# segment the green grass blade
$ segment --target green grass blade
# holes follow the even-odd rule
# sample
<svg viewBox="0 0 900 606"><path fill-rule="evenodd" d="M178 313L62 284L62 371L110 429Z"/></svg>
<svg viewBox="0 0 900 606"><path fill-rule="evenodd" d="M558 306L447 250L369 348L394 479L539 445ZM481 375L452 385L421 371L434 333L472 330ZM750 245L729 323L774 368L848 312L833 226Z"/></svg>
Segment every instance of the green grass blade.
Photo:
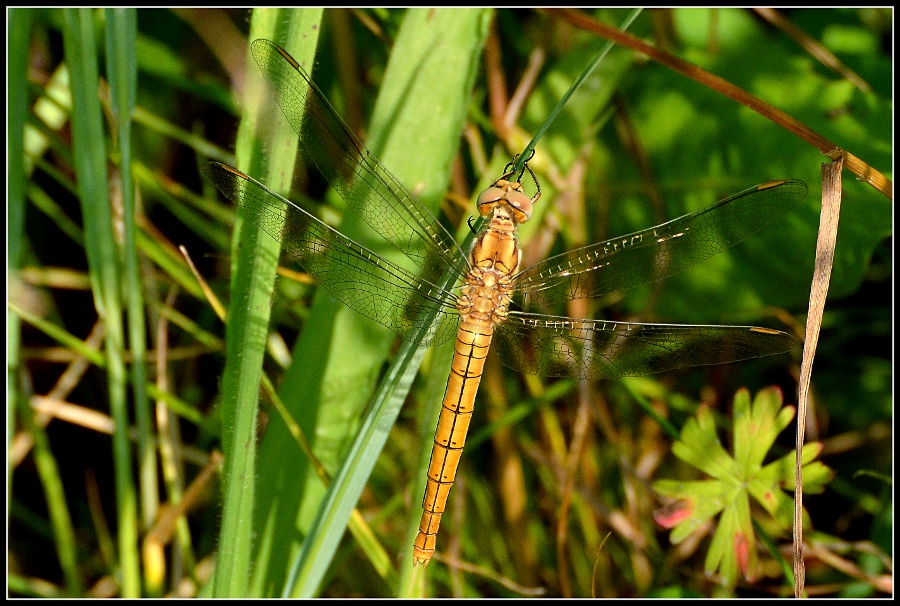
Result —
<svg viewBox="0 0 900 606"><path fill-rule="evenodd" d="M101 368L107 368L107 359L103 353L89 347L81 340L55 324L30 313L12 302L8 302L8 307L19 319L24 320L63 346L72 350L74 354L83 357L91 363ZM152 383L147 386L148 394L153 398L163 400L173 413L199 426L203 426L205 422L203 416L194 408L170 393L161 391Z"/></svg>
<svg viewBox="0 0 900 606"><path fill-rule="evenodd" d="M410 184L424 182L427 188L420 198L433 208L449 177L449 168L456 149L468 106L478 58L487 30L490 11L446 11L410 10L405 18L392 53L372 122L369 146L400 180ZM299 553L292 563L290 578L281 595L314 596L328 569L350 514L370 474L417 370L423 354L416 345L404 343L372 400L358 432L318 511ZM332 360L345 366L351 358L357 367L358 351L364 344L352 340L331 351ZM389 335L383 342L382 360L392 339ZM439 111L443 118L439 127L433 118Z"/></svg>
<svg viewBox="0 0 900 606"><path fill-rule="evenodd" d="M8 103L8 143L7 254L8 288L15 288L18 276L25 223L25 191L26 187L24 135L28 100L26 88L27 62L32 13L30 9L10 9L8 13ZM11 442L15 415L15 403L18 399L16 370L19 366L20 334L17 314L7 311L7 453ZM12 469L8 466L7 481L7 494L11 494Z"/></svg>
<svg viewBox="0 0 900 606"><path fill-rule="evenodd" d="M138 551L136 498L131 467L132 463L128 432L129 424L126 396L126 375L124 365L124 337L120 297L118 253L114 239L107 183L105 139L97 90L99 85L93 11L86 9L66 9L64 23L64 48L71 72L73 101L72 124L74 157L84 224L86 249L96 309L107 326L106 346L108 381L111 411L115 424L113 447L117 509L119 560L121 572L121 596L138 597L141 591Z"/></svg>
<svg viewBox="0 0 900 606"><path fill-rule="evenodd" d="M10 300L7 305L9 310L21 319L34 326L65 347L70 349L77 355L83 357L92 363L100 367L106 367L106 360L102 353L90 348L81 340L57 325L29 312Z"/></svg>
<svg viewBox="0 0 900 606"><path fill-rule="evenodd" d="M84 590L78 566L77 543L74 530L66 501L63 483L46 433L43 427L34 421L34 410L24 401L20 401L19 410L23 426L31 435L34 441L34 459L45 493L59 561L70 597L82 597Z"/></svg>
<svg viewBox="0 0 900 606"><path fill-rule="evenodd" d="M222 382L223 406L223 449L225 456L224 500L219 548L212 593L218 597L248 597L248 583L251 570L256 463L256 421L262 363L279 250L276 242L257 225L238 219L233 260L232 296L226 333L227 360ZM266 19L270 36L276 24L294 33L298 43L292 50L303 60L314 53L322 10L294 11L283 16L279 11L254 11L253 36L258 35L259 19ZM286 125L267 149L270 155L269 174L280 178L266 180L274 190L288 190L292 173L296 135ZM241 123L236 148L238 166L250 174L259 175L262 164L261 142L254 138L255 126L269 117L248 111ZM266 91L254 86L248 93L259 94Z"/></svg>
<svg viewBox="0 0 900 606"><path fill-rule="evenodd" d="M8 270L17 269L19 265L24 225L25 184L24 137L25 124L28 111L28 101L26 85L27 63L32 10L26 9L10 9L9 14L9 57L16 58L8 60L8 146L7 151L10 161L8 165L8 210L7 221L8 239L7 244Z"/></svg>
<svg viewBox="0 0 900 606"><path fill-rule="evenodd" d="M524 165L531 157L538 142L549 128L568 101L571 96L581 85L614 47L614 42L608 41L560 99L556 106L548 115L546 119L537 131L530 142L517 158L514 165L514 170L519 171L523 170ZM643 9L635 8L624 21L620 29L624 32L635 21Z"/></svg>
<svg viewBox="0 0 900 606"><path fill-rule="evenodd" d="M136 63L136 44L137 14L136 9L106 9L106 36L107 72L113 111L117 118L116 125L124 215L124 241L123 245L124 267L127 294L128 336L132 357L131 376L135 410L135 420L138 433L137 454L142 526L150 528L157 517L159 496L154 432L151 421L151 412L146 390L146 329L143 294L135 236L135 189L131 166L132 148L131 137L132 115L134 110L137 84ZM149 588L153 594L159 593L160 588Z"/></svg>
<svg viewBox="0 0 900 606"><path fill-rule="evenodd" d="M362 491L412 383L425 350L405 341L376 396L370 413L364 418L364 422L344 462L329 488L319 514L299 553L282 597L307 597L315 595L347 526L350 512L355 505Z"/></svg>

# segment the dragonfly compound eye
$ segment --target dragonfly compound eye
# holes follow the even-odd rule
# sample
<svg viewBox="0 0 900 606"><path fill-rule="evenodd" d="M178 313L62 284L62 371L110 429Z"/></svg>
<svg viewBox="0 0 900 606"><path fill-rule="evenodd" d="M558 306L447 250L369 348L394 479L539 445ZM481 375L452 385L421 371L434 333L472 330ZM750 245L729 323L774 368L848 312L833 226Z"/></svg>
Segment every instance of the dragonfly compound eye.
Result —
<svg viewBox="0 0 900 606"><path fill-rule="evenodd" d="M491 215L495 206L503 200L506 194L503 188L496 184L484 190L479 196L477 202L477 207L480 214L485 217Z"/></svg>
<svg viewBox="0 0 900 606"><path fill-rule="evenodd" d="M511 208L515 219L517 223L523 223L528 221L531 217L533 213L533 203L531 199L519 189L507 191L505 197L507 202Z"/></svg>

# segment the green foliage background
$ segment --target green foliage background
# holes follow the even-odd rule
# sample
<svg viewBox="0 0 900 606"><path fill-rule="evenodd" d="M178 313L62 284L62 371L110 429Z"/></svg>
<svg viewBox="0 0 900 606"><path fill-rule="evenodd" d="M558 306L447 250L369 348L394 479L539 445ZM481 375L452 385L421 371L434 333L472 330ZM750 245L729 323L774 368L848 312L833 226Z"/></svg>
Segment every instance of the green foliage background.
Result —
<svg viewBox="0 0 900 606"><path fill-rule="evenodd" d="M760 552L764 578L724 588L702 574L709 537L673 545L651 515L662 503L650 487L655 479L699 480L698 472L671 456L672 438L636 405L642 401L680 428L706 403L725 437L737 388L780 385L787 404L796 404L796 361L768 359L608 384L587 385L530 377L489 365L460 474L439 538L438 552L469 565L461 569L442 560L412 572L409 557L436 411L446 377L448 350L428 352L384 445L356 504L372 535L369 543L349 532L306 581L309 596L514 596L540 588L549 596L789 595L790 587L771 552ZM64 64L65 15L58 10L9 10L9 293L8 332L10 453L21 436L31 435L35 447L9 467L9 592L14 595L146 595L206 592L220 535L224 491L217 480L205 484L165 552L161 574L140 548L157 519L141 500L135 554L140 582L130 584L121 524L127 498L114 489L114 470L136 465L135 483L146 486L157 473L113 454L111 437L78 421L23 422L31 396L51 393L67 363L82 354L94 362L61 399L109 416L112 403L103 356L80 345L98 319L88 271L85 234L74 165L69 103L44 101ZM526 255L545 255L661 223L763 181L799 177L811 186L801 211L769 227L738 247L668 281L565 313L654 322L756 324L802 333L814 257L822 156L815 149L755 113L655 63L617 47L572 99L539 146L533 165L545 191L537 219L522 230ZM321 88L395 175L447 214L446 223L464 238L470 210L441 195L448 190L468 201L523 145L604 42L570 27L549 12L498 10L474 15L372 9L323 12L313 73ZM220 405L226 334L175 247L184 244L218 298L229 302L233 212L198 175L207 157L235 164L232 150L245 87L260 86L246 52L249 12L140 10L130 69L137 86L130 152L140 208L135 233L149 349L158 350L157 321L168 317L167 407L177 420L186 488L235 421ZM854 565L857 575L811 558L806 583L831 595L876 595L888 574L880 554L892 555L891 446L892 202L845 172L843 208L830 293L813 376L814 417L807 437L824 441L820 459L837 473L823 494L806 499L814 545ZM646 11L630 30L772 103L892 178L892 79L890 10L789 10L789 20L826 46L873 88L863 93L751 12L734 9ZM330 474L335 474L361 426L396 347L374 324L331 304L313 286L279 278L271 302L264 367ZM253 517L244 595L280 595L309 530L322 522L324 487L278 414L263 402L252 494ZM471 86L462 139L458 122L409 94L387 66L413 57L400 34L426 37L434 20L470 18L467 34L423 50L422 76L435 104ZM489 75L498 70L511 93L536 48L546 57L506 146L488 115ZM362 239L310 163L299 164L292 198ZM101 41L116 17L98 10L87 14L95 29L101 79L110 60ZM114 178L121 156L106 109L106 139L94 147ZM793 425L777 439L767 464L793 449ZM409 104L421 124L410 127L389 109ZM500 50L499 64L485 64L481 46L487 37ZM294 54L300 42L281 30L272 37ZM619 25L626 11L601 10L595 18ZM156 493L161 504L179 501L167 485ZM138 423L129 386L129 422ZM160 432L156 414L144 440ZM163 303L175 285L173 312ZM272 140L259 135L264 159ZM783 549L790 537L773 537Z"/></svg>

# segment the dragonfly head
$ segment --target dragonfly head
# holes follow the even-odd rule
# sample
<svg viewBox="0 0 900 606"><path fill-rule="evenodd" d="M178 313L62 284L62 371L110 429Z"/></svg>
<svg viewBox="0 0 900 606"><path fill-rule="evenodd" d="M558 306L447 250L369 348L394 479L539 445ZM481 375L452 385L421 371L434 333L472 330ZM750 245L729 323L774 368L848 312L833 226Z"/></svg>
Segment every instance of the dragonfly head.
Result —
<svg viewBox="0 0 900 606"><path fill-rule="evenodd" d="M479 213L485 217L498 215L496 211L501 210L511 217L515 224L524 223L531 218L533 211L533 201L522 190L521 183L500 179L480 194L477 201Z"/></svg>

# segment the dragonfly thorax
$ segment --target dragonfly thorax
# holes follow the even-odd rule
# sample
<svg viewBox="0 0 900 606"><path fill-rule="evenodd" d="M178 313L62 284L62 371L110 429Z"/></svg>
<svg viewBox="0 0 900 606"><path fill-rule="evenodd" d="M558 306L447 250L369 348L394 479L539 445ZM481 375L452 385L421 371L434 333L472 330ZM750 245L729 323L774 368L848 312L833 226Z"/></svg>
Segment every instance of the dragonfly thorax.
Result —
<svg viewBox="0 0 900 606"><path fill-rule="evenodd" d="M492 267L484 268L474 266L467 277L457 304L457 308L467 324L479 326L486 329L504 321L507 316L512 290L511 280L508 275L503 274Z"/></svg>
<svg viewBox="0 0 900 606"><path fill-rule="evenodd" d="M492 219L491 227L481 234L473 247L470 258L471 268L467 275L457 307L464 318L487 325L492 325L505 320L512 290L512 278L521 260L521 251L518 247L514 231L515 227L510 231L493 228L494 220ZM494 219L500 211L495 210Z"/></svg>

